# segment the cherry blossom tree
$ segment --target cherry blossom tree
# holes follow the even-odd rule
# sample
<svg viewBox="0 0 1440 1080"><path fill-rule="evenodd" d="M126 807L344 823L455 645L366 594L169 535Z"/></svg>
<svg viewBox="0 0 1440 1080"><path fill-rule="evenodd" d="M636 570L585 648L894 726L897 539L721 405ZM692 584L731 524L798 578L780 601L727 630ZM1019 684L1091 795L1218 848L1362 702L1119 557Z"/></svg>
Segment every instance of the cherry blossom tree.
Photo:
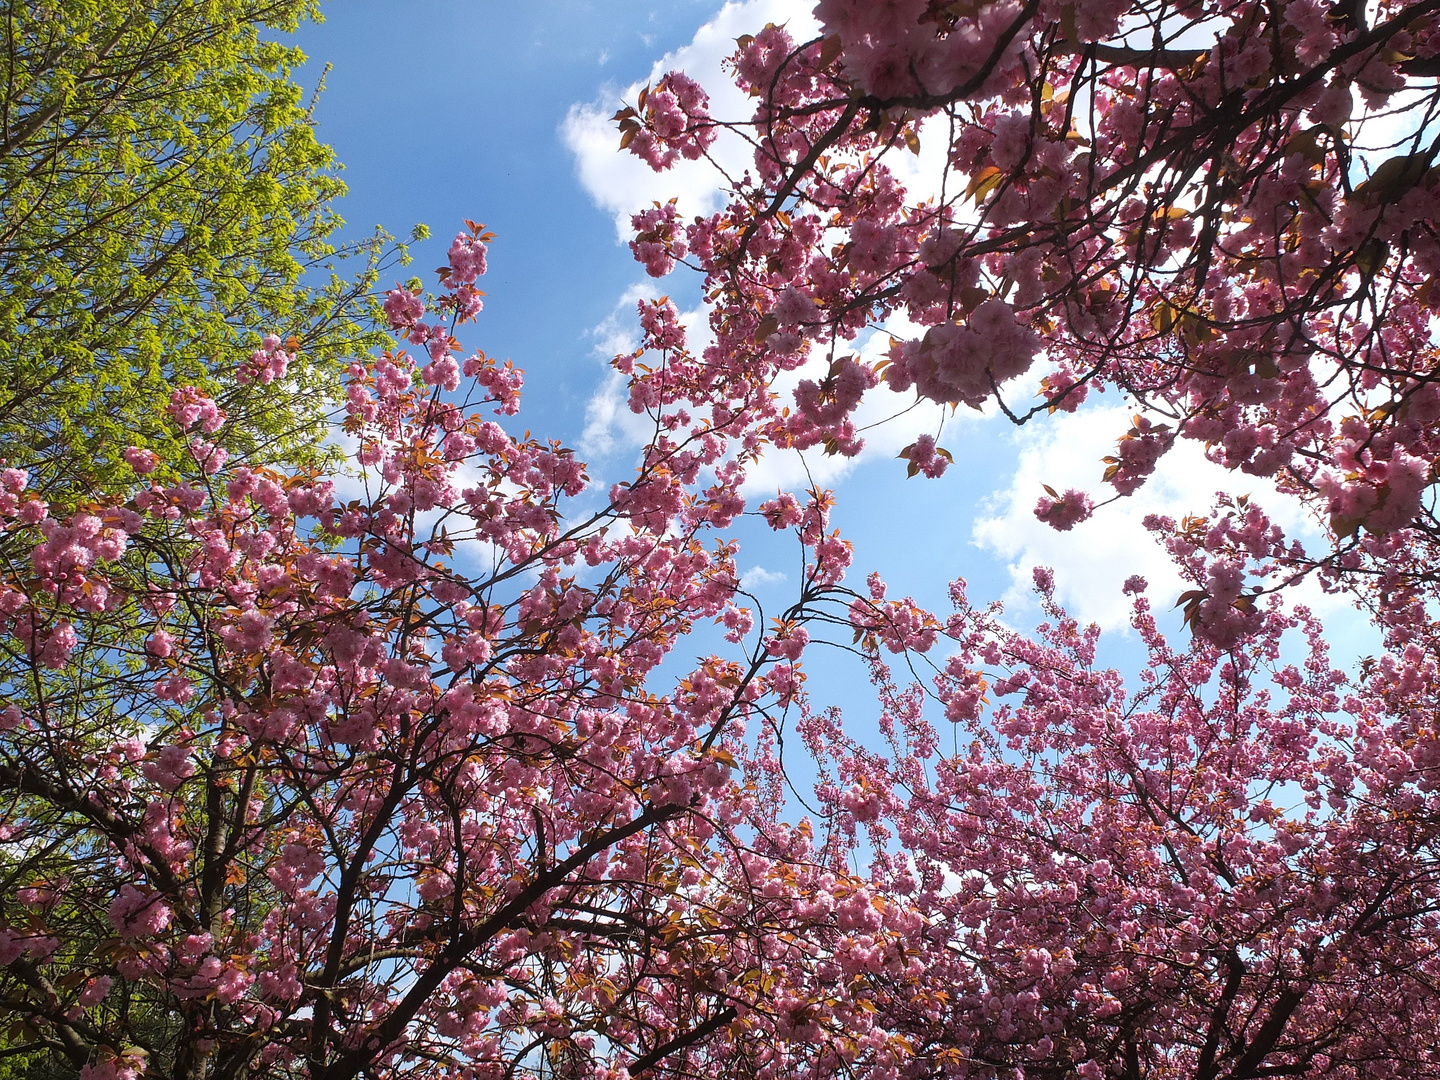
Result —
<svg viewBox="0 0 1440 1080"><path fill-rule="evenodd" d="M857 849L868 832L881 886L924 916L924 975L917 984L874 978L871 989L885 1023L911 1043L913 1076L1147 1078L1434 1076L1440 1068L1440 993L1440 745L1433 723L1437 672L1433 643L1406 638L1354 682L1331 663L1321 624L1303 610L1260 609L1221 646L1199 634L1183 649L1160 634L1141 579L1132 579L1134 626L1149 658L1136 685L1097 664L1098 630L1080 626L1051 599L1052 576L1036 574L1048 618L1034 638L1016 633L953 587L954 613L942 619L887 599L879 582L852 606L852 621L870 651L888 754L846 732L833 715L810 715L801 726L816 757L829 766L818 793L831 823ZM1188 531L1160 521L1186 571L1201 582L1217 568L1205 542L1263 539L1269 525L1254 507L1232 507ZM899 680L881 653L899 654L915 671L942 634L954 650L922 679ZM935 722L955 732L948 754Z"/></svg>
<svg viewBox="0 0 1440 1080"><path fill-rule="evenodd" d="M796 695L809 608L837 585L849 548L825 529L826 500L787 501L772 512L806 538L809 570L793 607L763 634L739 594L733 543L719 534L739 511L744 457L727 425L662 411L638 472L604 498L586 495L586 466L561 445L513 435L477 408L516 414L522 374L477 352L463 357L452 331L479 311L488 236L477 226L454 240L438 300L398 287L384 301L391 328L422 357L394 351L352 366L343 428L355 448L353 472L333 477L226 463L223 410L192 387L175 388L168 413L190 444L190 475L162 485L149 451L127 454L135 482L67 508L49 506L15 469L0 474L3 527L30 558L4 569L4 707L0 714L0 1000L9 1019L5 1059L92 1080L300 1075L337 1080L395 1074L479 1078L752 1075L801 1063L816 1048L774 1033L795 1028L842 906L870 931L874 961L901 975L909 959L890 940L912 915L887 904L780 811L772 744L755 731ZM863 1057L890 1046L842 990L811 1010ZM295 358L271 339L237 373L241 381L277 378ZM687 662L676 648L712 621L714 643L732 651Z"/></svg>
<svg viewBox="0 0 1440 1080"><path fill-rule="evenodd" d="M877 577L847 612L880 694L883 746L832 711L802 708L801 730L822 771L819 815L888 896L921 917L919 981L854 970L905 1058L881 1066L881 1076L1092 1077L1436 1076L1437 814L1434 464L1438 421L1431 285L1437 248L1436 10L1430 4L819 2L820 36L800 42L775 25L738 39L730 70L756 104L752 116L712 116L704 88L672 71L617 115L624 146L658 169L712 155L717 138L749 140L751 168L727 177L728 205L687 223L672 202L636 215L634 254L657 277L685 261L702 271L714 345L656 373L636 369L635 397L747 411L765 443L854 456L863 447L854 412L866 397L890 391L957 406L994 406L1019 425L1080 407L1091 392L1119 392L1139 410L1096 476L1118 498L1139 489L1177 438L1200 440L1213 460L1306 501L1331 529L1331 549L1307 554L1245 498L1222 498L1209 516L1150 522L1186 575L1184 647L1160 634L1141 580L1133 579L1134 627L1149 659L1136 687L1097 664L1098 637L1054 604L1048 573L1036 575L1048 618L1033 639L970 604L958 583L948 617L890 598ZM1317 569L1326 587L1347 589L1372 612L1386 648L1351 677L1330 661L1320 623L1272 594ZM1046 490L1036 516L1064 530L1095 511L1096 492ZM923 192L906 191L895 160L940 144ZM946 471L936 431L907 448L910 475ZM856 338L888 329L892 346L880 364L862 363ZM782 373L805 368L793 394L775 391ZM821 1074L849 1072L838 1056Z"/></svg>
<svg viewBox="0 0 1440 1080"><path fill-rule="evenodd" d="M1177 438L1198 439L1214 461L1306 499L1334 533L1334 547L1295 563L1395 588L1435 579L1437 524L1431 492L1440 408L1433 337L1440 151L1440 14L1432 2L1009 0L820 0L820 36L801 42L776 25L739 38L729 69L756 105L751 116L712 116L706 91L683 73L670 73L618 114L623 145L658 169L711 154L719 136L748 140L752 162L743 175L729 175L724 209L687 223L670 204L636 215L635 256L658 276L683 259L703 272L715 342L696 375L682 374L673 390L766 411L767 436L779 444L853 456L862 447L853 413L865 396L891 391L958 406L995 406L1018 424L1077 407L1093 392L1120 392L1141 414L1096 471L1095 491L1037 494L1039 517L1065 529L1091 513L1103 484L1114 498L1137 490ZM894 343L880 364L861 364L853 341L870 327L888 328ZM776 376L819 355L826 362L782 400L766 395ZM910 449L910 473L944 471L931 435ZM911 151L930 165L913 193L900 180ZM1392 558L1419 545L1426 552L1397 575Z"/></svg>
<svg viewBox="0 0 1440 1080"><path fill-rule="evenodd" d="M132 476L73 505L48 505L19 470L0 471L0 524L17 559L0 568L0 1001L11 1020L0 1047L18 1071L108 1079L565 1078L1250 1080L1440 1076L1440 759L1430 475L1439 410L1428 327L1433 236L1431 0L1397 6L880 3L823 1L823 37L799 43L775 26L740 40L732 66L758 112L722 124L693 80L670 73L619 116L627 146L659 168L709 152L723 127L754 142L754 164L721 212L686 224L672 202L636 215L635 256L659 277L687 258L705 271L714 344L693 350L671 300L641 302L642 348L617 360L633 411L653 423L632 478L598 493L572 451L505 427L519 409L520 372L460 346L455 333L479 313L489 235L475 225L455 238L435 296L397 287L383 305L399 347L351 366L342 427L354 464L334 477L226 460L223 409L193 386L174 386L168 414L190 457L173 480L144 448L125 455ZM747 503L741 489L754 458L775 445L859 453L855 408L880 386L959 406L996 402L1018 422L1079 406L1093 388L1129 394L1140 409L1100 482L1133 493L1177 437L1200 438L1222 464L1275 479L1331 522L1335 549L1306 555L1247 498L1223 497L1207 516L1149 522L1186 577L1183 641L1162 635L1140 578L1126 583L1147 665L1128 686L1037 574L1046 622L1026 636L952 586L948 614L845 580L852 557L823 490ZM1370 605L1384 648L1351 676L1329 658L1321 626L1283 586L1311 569ZM736 536L744 515L799 542L805 565L790 605L769 618L738 582ZM878 704L838 713L806 688L812 640L866 663ZM944 139L938 195L912 198L886 159ZM244 384L279 379L296 358L270 338L234 374ZM1093 512L1093 492L1048 492L1036 512L1061 529ZM863 364L846 343L880 323L895 333L886 364ZM790 801L785 744L814 756L819 782ZM910 471L939 476L950 463L934 432L908 448ZM1397 120L1405 141L1367 156L1365 136ZM1043 372L1039 400L1022 404L1014 388ZM795 392L781 397L776 380L810 363Z"/></svg>

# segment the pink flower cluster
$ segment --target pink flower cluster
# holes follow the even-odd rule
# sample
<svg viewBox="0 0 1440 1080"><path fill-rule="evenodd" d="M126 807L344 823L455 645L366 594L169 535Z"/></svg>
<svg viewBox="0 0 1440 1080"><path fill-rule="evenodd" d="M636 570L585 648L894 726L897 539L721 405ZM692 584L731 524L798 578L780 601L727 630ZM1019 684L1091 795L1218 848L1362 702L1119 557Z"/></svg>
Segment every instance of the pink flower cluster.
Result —
<svg viewBox="0 0 1440 1080"><path fill-rule="evenodd" d="M1333 526L1338 535L1347 536L1362 526L1370 533L1383 536L1405 528L1411 524L1420 510L1422 496L1434 480L1432 462L1413 455L1398 445L1390 445L1388 457L1383 455L1385 439L1373 446L1367 431L1342 443L1335 463L1343 468L1349 466L1351 471L1343 476L1328 472L1319 479L1319 490L1326 497Z"/></svg>
<svg viewBox="0 0 1440 1080"><path fill-rule="evenodd" d="M422 299L414 292L397 286L388 292L383 303L383 309L392 330L408 329L414 326L424 314L425 309Z"/></svg>
<svg viewBox="0 0 1440 1080"><path fill-rule="evenodd" d="M826 31L841 41L844 72L857 86L879 98L900 98L927 93L945 95L983 73L1001 36L1026 18L1022 6L1009 0L977 6L973 14L963 14L948 33L938 34L939 24L927 18L931 5L925 0L886 0L878 3L865 0L820 0L814 11ZM1006 57L1011 65L1020 51L1016 46Z"/></svg>
<svg viewBox="0 0 1440 1080"><path fill-rule="evenodd" d="M237 374L237 380L242 384L254 381L267 385L285 376L290 366L295 360L295 354L285 351L279 338L274 335L268 335L263 339L261 347L253 352L247 362L241 366Z"/></svg>
<svg viewBox="0 0 1440 1080"><path fill-rule="evenodd" d="M171 396L167 411L183 430L187 431L197 426L206 434L212 434L219 430L225 420L225 415L212 399L193 387L185 387L175 391Z"/></svg>
<svg viewBox="0 0 1440 1080"><path fill-rule="evenodd" d="M922 339L899 342L891 349L891 364L884 377L893 390L904 391L913 385L920 395L935 401L978 406L991 396L997 387L1028 370L1040 348L1039 336L1016 322L1012 307L996 297L979 304L963 325L947 321L929 329Z"/></svg>
<svg viewBox="0 0 1440 1080"><path fill-rule="evenodd" d="M944 474L951 462L949 455L936 446L934 436L926 434L921 436L901 455L908 458L912 470L920 473L929 478L937 478Z"/></svg>
<svg viewBox="0 0 1440 1080"><path fill-rule="evenodd" d="M1034 513L1037 518L1059 531L1069 531L1077 524L1089 519L1093 511L1093 503L1087 493L1074 489L1067 489L1063 495L1042 496L1036 505Z"/></svg>
<svg viewBox="0 0 1440 1080"><path fill-rule="evenodd" d="M449 276L448 283L454 286L472 285L478 277L484 275L487 270L487 247L476 236L465 232L459 232L453 240L448 251Z"/></svg>
<svg viewBox="0 0 1440 1080"><path fill-rule="evenodd" d="M116 932L123 938L132 939L155 938L170 926L174 914L157 894L146 892L126 882L108 909L109 919Z"/></svg>
<svg viewBox="0 0 1440 1080"><path fill-rule="evenodd" d="M709 97L697 82L680 72L669 72L646 94L641 104L645 118L644 126L636 132L629 146L630 150L657 170L669 169L679 157L696 161L716 139L715 127L709 118Z"/></svg>
<svg viewBox="0 0 1440 1080"><path fill-rule="evenodd" d="M684 258L688 250L675 205L675 199L662 205L658 203L652 208L636 214L632 217L632 225L637 235L630 245L636 260L645 265L648 275L661 278L673 270L676 260Z"/></svg>
<svg viewBox="0 0 1440 1080"><path fill-rule="evenodd" d="M159 456L150 450L131 446L124 451L124 459L138 475L147 475L155 470L159 462Z"/></svg>

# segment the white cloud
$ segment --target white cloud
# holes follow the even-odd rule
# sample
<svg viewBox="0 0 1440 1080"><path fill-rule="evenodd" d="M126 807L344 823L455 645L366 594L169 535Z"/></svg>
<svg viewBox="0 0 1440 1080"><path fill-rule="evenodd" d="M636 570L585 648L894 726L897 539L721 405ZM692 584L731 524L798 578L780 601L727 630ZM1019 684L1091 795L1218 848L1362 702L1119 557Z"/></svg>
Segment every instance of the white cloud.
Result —
<svg viewBox="0 0 1440 1080"><path fill-rule="evenodd" d="M899 394L889 391L883 384L864 397L853 416L856 427L862 431L866 445L855 458L827 454L819 446L806 451L767 449L764 456L750 468L743 490L747 494L772 494L777 491L800 491L815 485L823 488L836 486L862 463L880 458L893 458L921 433L938 434L943 445L945 430L954 433L956 423L971 423L969 416L952 416L948 407L933 402L919 401L913 393ZM819 380L825 377L829 364L828 357L816 352L803 367L782 374L774 381L774 389L782 401L790 400L797 385L804 379ZM889 330L873 331L860 347L850 346L863 363L876 363L890 348Z"/></svg>
<svg viewBox="0 0 1440 1080"><path fill-rule="evenodd" d="M969 437L977 424L1000 424L998 408L992 402L982 411L958 409L919 398L912 392L894 394L882 384L863 399L853 417L866 442L861 453L854 458L827 454L819 447L803 451L769 448L749 469L741 492L752 497L838 486L859 466L870 461L892 460L920 434L934 434L942 447ZM580 447L593 463L596 457L642 446L655 434L650 417L631 413L626 400L628 380L611 370L587 405L587 423ZM607 362L615 355L633 350L639 342L635 303L661 291L657 282L641 282L627 289L610 315L591 332L598 342L594 352ZM881 359L890 347L891 335L911 336L919 331L898 313L883 328L844 346L869 365ZM823 379L830 361L817 351L806 364L792 371L779 373L772 386L782 401L790 401L797 385L804 379ZM692 354L699 355L714 341L702 306L680 312ZM1018 380L1007 389L1009 398L1017 401L1035 392L1039 375ZM893 462L898 475L903 475L903 464Z"/></svg>
<svg viewBox="0 0 1440 1080"><path fill-rule="evenodd" d="M784 583L787 579L787 575L783 572L768 570L761 566L757 565L744 572L741 578L741 587L748 591L752 591L759 587Z"/></svg>
<svg viewBox="0 0 1440 1080"><path fill-rule="evenodd" d="M1167 553L1142 523L1152 513L1176 517L1209 512L1217 491L1251 495L1288 534L1308 544L1319 538L1318 530L1294 498L1277 493L1270 482L1225 469L1207 460L1199 443L1181 439L1161 461L1155 473L1134 495L1098 509L1092 519L1060 533L1034 518L1033 509L1046 484L1058 490L1076 487L1099 499L1111 493L1100 482L1103 456L1113 452L1117 438L1129 427L1129 408L1118 406L1086 408L1072 415L1056 414L1037 430L1027 426L1017 468L1009 485L994 494L973 527L974 541L1007 563L1011 578L1006 607L1019 611L1033 606L1032 572L1037 565L1054 568L1058 599L1079 619L1110 629L1127 627L1130 601L1121 593L1123 581L1135 573L1147 578L1156 608L1167 606L1184 587ZM1318 612L1340 614L1345 602L1304 586L1294 596Z"/></svg>
<svg viewBox="0 0 1440 1080"><path fill-rule="evenodd" d="M754 111L754 102L738 90L720 64L735 49L734 39L770 23L785 24L798 40L804 40L818 29L810 13L811 0L748 0L742 3L730 2L697 32L689 44L657 60L647 78L638 80L623 89L609 85L597 101L573 105L561 126L562 138L575 157L580 181L596 205L614 216L620 239L630 238L629 216L641 209L675 197L682 217L711 212L718 207L724 178L709 161L681 162L663 173L656 173L637 157L617 151L619 135L612 117L623 101L633 103L643 82L653 82L666 72L679 69L698 81L711 96L712 115L722 119L748 118ZM720 167L738 177L751 163L751 150L741 138L723 133L711 150Z"/></svg>
<svg viewBox="0 0 1440 1080"><path fill-rule="evenodd" d="M335 485L334 490L336 499L343 502L354 500L369 500L370 494L364 473L355 461L360 448L359 438L346 431L338 420L327 423L324 441L327 448L337 448L341 456L338 466L329 477Z"/></svg>
<svg viewBox="0 0 1440 1080"><path fill-rule="evenodd" d="M605 376L587 405L586 423L580 444L581 453L591 460L609 454L620 446L642 445L654 428L648 417L633 415L626 402L626 379L607 365L615 356L631 352L639 345L639 326L635 307L639 301L652 298L655 289L645 282L634 284L624 292L609 315L589 332L596 341L593 352L607 367Z"/></svg>

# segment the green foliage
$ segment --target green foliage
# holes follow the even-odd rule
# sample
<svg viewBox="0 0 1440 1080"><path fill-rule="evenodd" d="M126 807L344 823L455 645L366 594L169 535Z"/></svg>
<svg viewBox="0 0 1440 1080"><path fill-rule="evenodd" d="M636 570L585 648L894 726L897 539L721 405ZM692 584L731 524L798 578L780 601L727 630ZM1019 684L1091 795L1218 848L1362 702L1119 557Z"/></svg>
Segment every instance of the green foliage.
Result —
<svg viewBox="0 0 1440 1080"><path fill-rule="evenodd" d="M374 318L372 292L385 262L405 252L382 233L363 243L339 247L330 241L341 222L332 205L345 192L333 153L315 138L310 102L291 78L303 55L267 39L319 15L317 0L0 0L0 459L32 471L32 484L61 505L82 493L125 483L131 474L121 455L127 445L146 447L173 463L184 451L163 411L173 386L190 382L216 397L232 419L219 436L231 451L304 466L320 456L319 424L336 391L344 361L388 340ZM17 967L0 992L0 1080L68 1080L79 1067L65 1046L38 1037L17 1001L51 999ZM47 879L86 879L103 855L87 848L71 821L55 819L40 870L0 865L0 919L19 918L15 892ZM81 898L54 916L67 926L66 956L55 956L51 975L79 956L104 955L110 935L104 909ZM295 340L301 360L276 384L239 386L231 374L267 332ZM126 700L102 693L74 723L75 738L102 745L135 733ZM158 1051L173 1035L173 1018L121 985L104 1006L136 1013ZM122 633L109 644L115 664L133 666L137 646ZM24 552L0 550L0 560L24 560ZM259 882L252 898L263 906L266 882Z"/></svg>
<svg viewBox="0 0 1440 1080"><path fill-rule="evenodd" d="M344 190L332 152L315 138L310 105L290 77L302 54L265 38L318 15L317 0L0 0L0 282L0 440L10 464L28 467L51 496L106 482L126 445L145 446L172 460L182 449L168 438L161 413L171 384L190 382L219 393L211 372L234 369L267 332L297 339L302 359L282 385L233 387L221 394L232 452L265 448L267 459L304 461L316 453L315 427L344 360L380 341L369 299L389 237L341 249L327 241L340 223L331 204ZM334 272L337 260L356 256L362 269L347 280Z"/></svg>

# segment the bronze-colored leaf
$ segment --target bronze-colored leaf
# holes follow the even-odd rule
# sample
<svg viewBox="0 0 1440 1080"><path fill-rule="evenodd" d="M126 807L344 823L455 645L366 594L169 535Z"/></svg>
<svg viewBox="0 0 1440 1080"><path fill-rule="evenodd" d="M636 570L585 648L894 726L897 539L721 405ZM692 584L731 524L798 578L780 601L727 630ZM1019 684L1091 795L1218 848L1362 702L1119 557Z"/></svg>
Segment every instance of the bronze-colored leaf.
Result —
<svg viewBox="0 0 1440 1080"><path fill-rule="evenodd" d="M1355 254L1355 264L1367 276L1375 274L1385 263L1389 254L1389 244L1377 237L1372 237L1358 248Z"/></svg>
<svg viewBox="0 0 1440 1080"><path fill-rule="evenodd" d="M1356 187L1353 194L1357 200L1368 205L1377 205L1395 201L1419 181L1430 166L1430 155L1425 152L1389 158L1376 167L1369 178Z"/></svg>
<svg viewBox="0 0 1440 1080"><path fill-rule="evenodd" d="M965 193L967 197L973 197L976 203L979 203L1004 180L1005 174L999 169L993 166L986 166L975 173L967 187Z"/></svg>

